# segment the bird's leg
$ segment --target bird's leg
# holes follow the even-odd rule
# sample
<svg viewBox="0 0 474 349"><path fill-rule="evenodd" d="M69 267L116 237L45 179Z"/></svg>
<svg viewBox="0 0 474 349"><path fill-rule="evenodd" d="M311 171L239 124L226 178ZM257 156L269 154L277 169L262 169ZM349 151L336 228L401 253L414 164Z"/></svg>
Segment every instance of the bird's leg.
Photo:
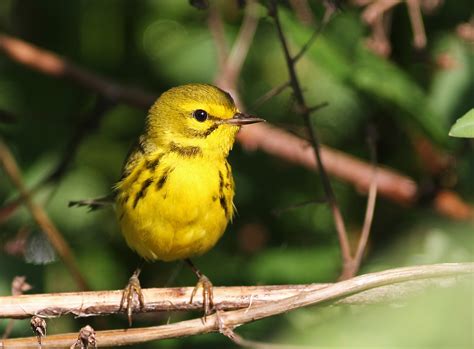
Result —
<svg viewBox="0 0 474 349"><path fill-rule="evenodd" d="M126 287L124 288L120 304L119 311L126 310L128 318L129 326L132 327L132 315L134 304L134 300L138 299L139 305L139 309L142 309L144 307L145 303L139 279L139 275L141 271L141 268L137 268L130 278L128 283Z"/></svg>
<svg viewBox="0 0 474 349"><path fill-rule="evenodd" d="M197 292L199 288L202 288L203 301L204 315L204 321L206 320L206 316L209 315L214 308L213 297L213 285L209 279L194 265L190 259L185 259L186 263L187 263L198 278L198 282L193 290L192 295L191 293L190 303L192 303L193 299Z"/></svg>

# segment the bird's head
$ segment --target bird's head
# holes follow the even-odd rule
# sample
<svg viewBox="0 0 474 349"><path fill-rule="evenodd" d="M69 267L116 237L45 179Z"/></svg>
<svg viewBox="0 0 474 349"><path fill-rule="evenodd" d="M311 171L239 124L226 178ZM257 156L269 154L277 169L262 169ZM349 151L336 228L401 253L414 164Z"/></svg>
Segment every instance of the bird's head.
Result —
<svg viewBox="0 0 474 349"><path fill-rule="evenodd" d="M154 144L163 147L176 147L199 148L202 154L213 155L227 155L233 144L236 134L242 125L265 121L262 119L245 114L239 112L231 96L226 92L214 86L205 84L189 84L172 88L161 95L150 110L147 121L146 132L147 139Z"/></svg>

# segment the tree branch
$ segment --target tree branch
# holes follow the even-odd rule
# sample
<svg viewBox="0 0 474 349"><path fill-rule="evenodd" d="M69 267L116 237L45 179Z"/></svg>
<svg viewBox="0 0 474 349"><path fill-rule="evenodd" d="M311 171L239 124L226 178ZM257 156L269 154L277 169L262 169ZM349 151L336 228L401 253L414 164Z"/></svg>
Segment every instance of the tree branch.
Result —
<svg viewBox="0 0 474 349"><path fill-rule="evenodd" d="M78 267L73 253L68 244L42 207L34 202L30 196L23 182L19 169L13 156L8 148L0 137L0 162L6 173L18 190L22 200L27 207L35 221L44 233L65 264L80 289L85 290L89 289L86 281Z"/></svg>
<svg viewBox="0 0 474 349"><path fill-rule="evenodd" d="M343 270L345 270L352 260L349 242L345 224L328 176L324 167L321 152L320 143L317 134L311 121L311 112L306 103L295 69L295 61L290 54L288 45L279 19L278 10L278 6L276 0L270 1L270 7L269 11L274 20L279 40L281 44L283 51L289 75L290 83L292 89L299 109L303 118L310 137L310 141L313 148L315 157L325 194L332 212L334 222L338 236L343 262ZM300 51L305 52L305 47ZM316 31L316 38L319 31ZM310 39L309 43L314 42Z"/></svg>
<svg viewBox="0 0 474 349"><path fill-rule="evenodd" d="M260 319L284 313L298 308L330 301L336 301L343 298L356 295L370 290L374 292L384 287L396 287L390 288L392 294L399 294L398 284L416 281L427 281L426 285L446 284L446 282L440 283L435 279L449 277L451 281L457 281L460 276L474 273L474 263L448 263L442 264L408 267L388 270L364 275L330 285L319 289L307 290L302 290L293 296L260 304L253 303L244 309L222 312L207 317L206 322L196 319L179 322L174 324L131 329L100 331L96 332L97 345L101 347L135 344L161 339L182 337L218 331L222 328L222 324L232 329L240 325ZM69 346L77 340L77 333L67 333L48 336L42 339L42 343L45 347L52 348ZM0 341L0 346L9 347L18 346L37 345L36 336L27 338L9 339ZM223 288L216 288L216 296L218 292ZM191 292L190 288L185 292ZM199 308L199 304L195 307Z"/></svg>
<svg viewBox="0 0 474 349"><path fill-rule="evenodd" d="M0 34L0 49L13 60L41 73L55 77L68 79L87 89L97 92L114 102L121 101L134 106L142 108L149 108L151 104L155 101L156 96L149 94L137 89L124 87L120 85L101 77L94 73L80 67L53 53L12 37L4 34Z"/></svg>

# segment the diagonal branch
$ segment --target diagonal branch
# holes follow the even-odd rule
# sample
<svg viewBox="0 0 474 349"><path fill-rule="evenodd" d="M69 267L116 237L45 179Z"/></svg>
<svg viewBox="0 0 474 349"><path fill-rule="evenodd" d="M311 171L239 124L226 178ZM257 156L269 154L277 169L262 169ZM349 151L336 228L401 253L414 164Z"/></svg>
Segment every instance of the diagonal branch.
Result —
<svg viewBox="0 0 474 349"><path fill-rule="evenodd" d="M0 49L12 59L18 62L44 74L58 78L64 78L75 81L76 83L85 88L99 93L114 102L121 101L134 106L143 108L144 107L148 108L154 101L156 97L134 88L127 88L101 77L90 71L84 69L59 56L35 46L5 34L0 34Z"/></svg>
<svg viewBox="0 0 474 349"><path fill-rule="evenodd" d="M35 203L30 196L23 182L19 169L13 156L8 148L0 137L0 163L9 177L20 193L22 200L29 210L31 214L63 261L81 290L86 290L89 288L86 281L78 267L72 251L64 238L41 206Z"/></svg>

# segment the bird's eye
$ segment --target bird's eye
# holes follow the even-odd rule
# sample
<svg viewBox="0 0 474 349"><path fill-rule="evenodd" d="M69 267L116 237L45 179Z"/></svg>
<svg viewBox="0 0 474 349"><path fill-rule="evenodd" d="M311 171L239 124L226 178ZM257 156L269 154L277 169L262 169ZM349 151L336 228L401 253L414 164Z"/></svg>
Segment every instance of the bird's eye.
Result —
<svg viewBox="0 0 474 349"><path fill-rule="evenodd" d="M200 109L193 111L193 116L196 120L200 122L204 122L208 117L208 116L207 112L201 109Z"/></svg>

